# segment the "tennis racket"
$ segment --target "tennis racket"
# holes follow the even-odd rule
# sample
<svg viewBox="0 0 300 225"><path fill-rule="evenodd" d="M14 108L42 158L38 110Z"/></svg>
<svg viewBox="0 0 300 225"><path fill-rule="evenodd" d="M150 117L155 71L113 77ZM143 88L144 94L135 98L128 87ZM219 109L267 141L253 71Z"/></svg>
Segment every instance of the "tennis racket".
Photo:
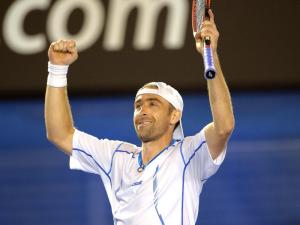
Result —
<svg viewBox="0 0 300 225"><path fill-rule="evenodd" d="M201 25L203 20L208 19L209 19L209 15L208 12L211 6L211 0L193 0L192 9L192 25L194 38L196 35L200 30ZM212 50L210 44L210 37L205 37L203 42L204 46L203 49L204 71L204 75L206 79L212 79L216 76L216 72L213 59Z"/></svg>

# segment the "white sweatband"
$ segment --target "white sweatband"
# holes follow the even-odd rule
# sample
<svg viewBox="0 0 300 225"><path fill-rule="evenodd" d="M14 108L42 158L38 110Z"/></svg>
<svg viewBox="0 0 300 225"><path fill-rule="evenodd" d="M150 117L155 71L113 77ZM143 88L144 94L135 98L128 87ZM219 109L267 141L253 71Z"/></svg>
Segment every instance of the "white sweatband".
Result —
<svg viewBox="0 0 300 225"><path fill-rule="evenodd" d="M49 72L47 81L47 85L54 87L63 87L67 86L67 74L69 65L55 65L50 62L48 62L48 72Z"/></svg>
<svg viewBox="0 0 300 225"><path fill-rule="evenodd" d="M48 62L48 72L54 75L67 75L69 65L55 65L50 62Z"/></svg>

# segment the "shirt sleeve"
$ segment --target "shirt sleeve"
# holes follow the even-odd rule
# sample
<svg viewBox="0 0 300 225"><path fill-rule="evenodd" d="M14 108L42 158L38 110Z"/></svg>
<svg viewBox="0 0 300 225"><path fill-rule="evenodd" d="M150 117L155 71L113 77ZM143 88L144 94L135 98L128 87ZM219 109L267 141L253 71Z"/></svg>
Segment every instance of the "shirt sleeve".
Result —
<svg viewBox="0 0 300 225"><path fill-rule="evenodd" d="M218 157L214 161L210 153L209 148L206 142L205 133L203 128L200 132L193 136L187 137L183 140L181 149L184 162L186 166L192 167L191 170L197 178L203 181L207 180L210 177L215 174L224 160L226 153L227 145Z"/></svg>
<svg viewBox="0 0 300 225"><path fill-rule="evenodd" d="M76 129L73 135L73 147L72 154L70 157L70 169L75 169L80 170L91 173L98 174L102 172L107 175L108 175L110 169L112 156L114 151L120 146L122 142L118 141L114 141L106 139L99 139L93 136L83 132Z"/></svg>

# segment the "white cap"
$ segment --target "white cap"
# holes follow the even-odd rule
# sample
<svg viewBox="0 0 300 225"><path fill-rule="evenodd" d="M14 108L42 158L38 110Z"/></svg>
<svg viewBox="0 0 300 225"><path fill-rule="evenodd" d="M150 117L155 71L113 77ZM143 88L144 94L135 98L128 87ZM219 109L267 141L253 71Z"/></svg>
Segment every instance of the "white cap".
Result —
<svg viewBox="0 0 300 225"><path fill-rule="evenodd" d="M143 94L154 94L158 95L168 101L173 107L181 112L181 116L182 118L183 106L184 106L182 97L181 96L177 90L163 82L152 82L147 84L148 85L152 85L157 87L157 89L150 88L144 87L138 90L136 97ZM179 124L176 128L173 133L173 139L178 140L182 140L184 137L181 118Z"/></svg>

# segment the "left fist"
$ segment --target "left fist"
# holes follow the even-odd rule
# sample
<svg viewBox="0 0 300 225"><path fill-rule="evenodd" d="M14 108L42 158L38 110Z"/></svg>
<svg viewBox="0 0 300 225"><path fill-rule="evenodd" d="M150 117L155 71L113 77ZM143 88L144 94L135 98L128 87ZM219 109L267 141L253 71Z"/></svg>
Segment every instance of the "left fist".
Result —
<svg viewBox="0 0 300 225"><path fill-rule="evenodd" d="M196 47L197 51L203 55L203 48L204 44L203 44L205 37L209 37L210 41L211 49L212 47L212 52L216 52L217 51L217 47L219 35L214 19L214 15L212 11L213 10L209 10L209 14L210 18L202 22L200 32L199 32L195 35Z"/></svg>

